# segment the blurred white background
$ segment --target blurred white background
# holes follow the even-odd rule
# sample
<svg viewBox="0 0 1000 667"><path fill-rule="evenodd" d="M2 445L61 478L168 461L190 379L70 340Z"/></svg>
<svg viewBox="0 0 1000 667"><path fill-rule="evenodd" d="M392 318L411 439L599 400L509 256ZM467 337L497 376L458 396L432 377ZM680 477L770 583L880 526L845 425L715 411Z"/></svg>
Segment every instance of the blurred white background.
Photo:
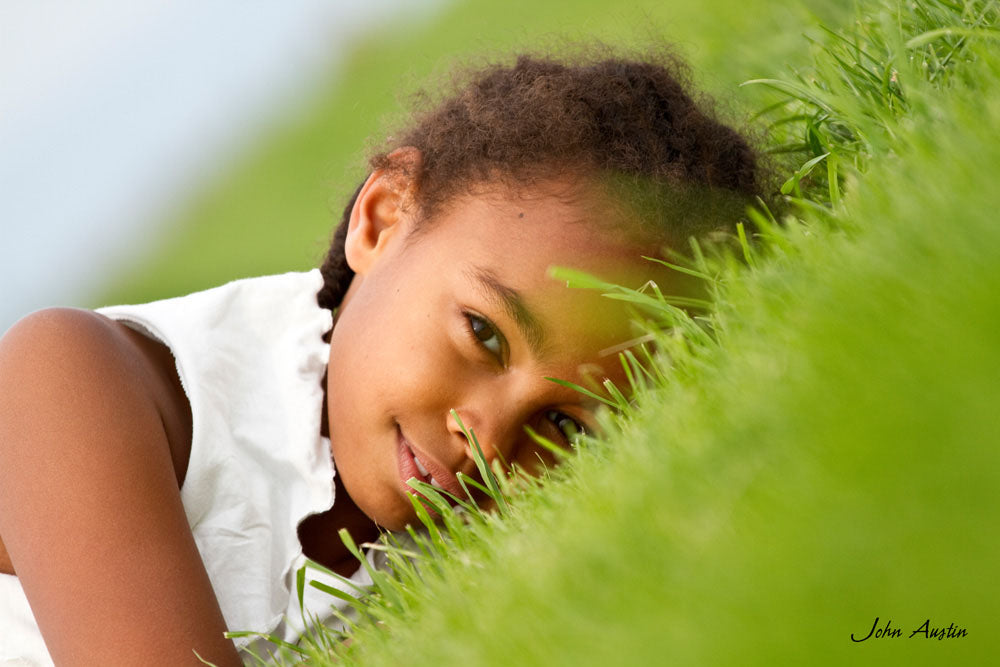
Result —
<svg viewBox="0 0 1000 667"><path fill-rule="evenodd" d="M430 15L443 0L143 0L86 0L0 0L0 334L22 315L46 305L81 305L132 248L156 238L159 228L196 185L232 161L258 135L306 100L320 77L329 77L356 35L366 34L382 21L397 22Z"/></svg>

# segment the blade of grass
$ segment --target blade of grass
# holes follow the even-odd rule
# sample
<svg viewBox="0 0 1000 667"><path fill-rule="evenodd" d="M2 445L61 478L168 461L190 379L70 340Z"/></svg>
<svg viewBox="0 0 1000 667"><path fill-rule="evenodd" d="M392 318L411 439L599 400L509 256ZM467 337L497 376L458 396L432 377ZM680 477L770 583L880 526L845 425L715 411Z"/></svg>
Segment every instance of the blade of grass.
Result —
<svg viewBox="0 0 1000 667"><path fill-rule="evenodd" d="M993 40L994 39L1000 39L1000 30L985 28L974 29L957 27L945 27L925 32L910 39L905 44L906 48L914 49L928 44L944 36L960 36Z"/></svg>
<svg viewBox="0 0 1000 667"><path fill-rule="evenodd" d="M473 447L473 453L476 465L482 478L489 488L490 495L496 502L502 513L507 513L510 509L505 496L501 493L497 479L492 470L486 461L486 457L474 432L466 428L456 410L452 409L450 412L469 442Z"/></svg>
<svg viewBox="0 0 1000 667"><path fill-rule="evenodd" d="M550 377L545 377L544 379L574 390L586 396L611 407L616 407L615 401L599 395L583 387L572 382Z"/></svg>

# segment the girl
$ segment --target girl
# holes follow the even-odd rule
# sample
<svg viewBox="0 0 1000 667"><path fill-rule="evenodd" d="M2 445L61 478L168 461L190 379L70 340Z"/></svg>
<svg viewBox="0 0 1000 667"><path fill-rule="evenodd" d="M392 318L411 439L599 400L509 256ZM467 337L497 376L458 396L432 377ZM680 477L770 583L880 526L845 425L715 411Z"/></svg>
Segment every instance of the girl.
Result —
<svg viewBox="0 0 1000 667"><path fill-rule="evenodd" d="M530 471L552 460L525 432L526 425L565 445L576 431L594 428L595 404L550 377L587 385L621 374L613 350L636 335L616 303L550 280L548 267L564 264L634 287L652 275L666 293L690 291L677 274L657 273L642 258L735 221L759 187L754 153L742 137L700 111L662 58L566 61L521 57L514 64L486 67L372 158L370 174L350 200L321 270L249 279L176 299L94 312L51 308L25 317L0 339L0 664L198 664L196 654L219 665L239 664L237 645L222 634L228 629L280 634L291 640L302 631L293 574L309 558L364 584L336 532L346 527L357 540L374 540L381 529L398 530L415 519L406 481L414 477L462 496L456 475L476 473L469 445L451 410L479 435L487 460L500 457ZM305 602L311 614L331 602Z"/></svg>

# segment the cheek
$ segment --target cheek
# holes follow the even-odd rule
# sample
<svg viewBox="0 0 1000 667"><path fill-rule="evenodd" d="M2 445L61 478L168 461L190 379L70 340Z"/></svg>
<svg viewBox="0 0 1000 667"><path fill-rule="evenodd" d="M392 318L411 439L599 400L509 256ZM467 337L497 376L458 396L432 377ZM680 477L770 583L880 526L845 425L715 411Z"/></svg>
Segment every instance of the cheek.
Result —
<svg viewBox="0 0 1000 667"><path fill-rule="evenodd" d="M547 469L555 467L558 463L557 456L544 447L538 444L526 435L524 441L519 443L511 463L516 464L525 473L530 476L539 476Z"/></svg>
<svg viewBox="0 0 1000 667"><path fill-rule="evenodd" d="M359 308L346 310L334 329L331 339L331 355L329 367L329 408L331 417L336 413L347 419L355 419L363 414L380 419L390 420L445 399L450 386L455 384L461 371L453 335L445 318L434 305L417 306L401 292L402 298L384 302L380 308L366 308L363 302L352 303ZM403 307L408 300L412 306Z"/></svg>

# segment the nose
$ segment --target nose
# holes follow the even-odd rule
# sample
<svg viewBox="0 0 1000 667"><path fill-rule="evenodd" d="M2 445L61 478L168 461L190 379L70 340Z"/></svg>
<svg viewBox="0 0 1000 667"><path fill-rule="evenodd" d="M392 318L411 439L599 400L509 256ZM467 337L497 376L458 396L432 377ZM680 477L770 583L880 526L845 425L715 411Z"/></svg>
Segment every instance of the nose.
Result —
<svg viewBox="0 0 1000 667"><path fill-rule="evenodd" d="M447 418L447 426L449 433L458 438L463 444L466 457L470 460L475 460L475 452L477 447L481 450L485 460L490 464L496 455L495 445L484 445L483 437L487 429L483 428L486 421L466 407L461 409L450 409ZM491 438L487 438L486 442L496 442Z"/></svg>
<svg viewBox="0 0 1000 667"><path fill-rule="evenodd" d="M490 408L485 407L473 408L468 406L450 410L447 419L447 428L452 435L462 441L467 459L474 462L478 446L486 463L492 466L493 461L498 458L503 462L509 462L514 440L513 432L516 420L500 407Z"/></svg>

